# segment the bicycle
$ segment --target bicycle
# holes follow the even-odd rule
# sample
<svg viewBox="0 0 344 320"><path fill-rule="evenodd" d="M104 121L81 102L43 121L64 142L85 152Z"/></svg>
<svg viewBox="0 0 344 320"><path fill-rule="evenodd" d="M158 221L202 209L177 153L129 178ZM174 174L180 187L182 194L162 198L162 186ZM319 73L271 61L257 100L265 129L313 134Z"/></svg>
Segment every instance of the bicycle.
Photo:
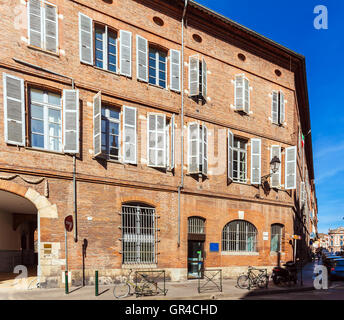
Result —
<svg viewBox="0 0 344 320"><path fill-rule="evenodd" d="M237 284L239 288L244 289L249 289L249 291L251 287L257 286L260 288L267 288L269 278L267 274L267 270L265 269L258 269L250 266L249 265L247 274L240 275L237 280ZM260 273L255 275L254 270L259 272Z"/></svg>
<svg viewBox="0 0 344 320"><path fill-rule="evenodd" d="M131 275L133 271L131 268L130 271L126 281L115 285L113 292L114 296L119 299L120 298L124 298L129 296L130 295L136 294L136 298L137 297L141 295L153 295L157 290L157 282L148 280L148 276L143 274L141 275L143 278L140 283L135 284L131 279Z"/></svg>

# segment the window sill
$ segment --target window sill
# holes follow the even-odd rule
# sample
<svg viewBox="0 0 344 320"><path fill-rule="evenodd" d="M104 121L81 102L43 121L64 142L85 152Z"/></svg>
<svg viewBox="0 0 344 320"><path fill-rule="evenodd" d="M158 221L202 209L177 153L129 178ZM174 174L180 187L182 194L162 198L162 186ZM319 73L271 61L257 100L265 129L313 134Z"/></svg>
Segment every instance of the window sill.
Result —
<svg viewBox="0 0 344 320"><path fill-rule="evenodd" d="M103 71L109 73L113 75L120 76L120 75L118 71L116 72L109 70L98 67L94 65L93 66L95 69Z"/></svg>
<svg viewBox="0 0 344 320"><path fill-rule="evenodd" d="M43 49L42 48L31 45L28 45L27 47L32 50L38 51L44 53L58 58L60 57L59 53L56 53Z"/></svg>
<svg viewBox="0 0 344 320"><path fill-rule="evenodd" d="M226 252L222 251L221 254L221 255L236 256L258 256L259 254L259 252Z"/></svg>
<svg viewBox="0 0 344 320"><path fill-rule="evenodd" d="M67 154L61 151L56 151L44 149L32 147L25 147L26 150L35 151L37 151L47 153L60 155L64 155Z"/></svg>
<svg viewBox="0 0 344 320"><path fill-rule="evenodd" d="M245 182L238 181L232 180L232 183L244 185L249 185L247 181Z"/></svg>
<svg viewBox="0 0 344 320"><path fill-rule="evenodd" d="M141 80L137 79L138 81L144 83L148 85L149 88L149 86L160 89L165 90L167 91L168 89L167 87L165 88L155 84L152 84L147 81L148 82Z"/></svg>
<svg viewBox="0 0 344 320"><path fill-rule="evenodd" d="M277 256L278 254L279 253L281 255L285 255L285 252L276 252L271 251L270 254L270 256Z"/></svg>

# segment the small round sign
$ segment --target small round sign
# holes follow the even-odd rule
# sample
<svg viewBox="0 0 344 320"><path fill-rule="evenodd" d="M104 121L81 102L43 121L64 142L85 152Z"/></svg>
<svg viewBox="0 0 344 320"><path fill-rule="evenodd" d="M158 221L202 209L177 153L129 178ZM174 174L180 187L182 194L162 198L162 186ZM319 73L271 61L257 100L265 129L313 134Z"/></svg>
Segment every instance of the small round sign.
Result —
<svg viewBox="0 0 344 320"><path fill-rule="evenodd" d="M66 217L64 221L66 231L71 232L73 229L73 217L74 216L70 215Z"/></svg>

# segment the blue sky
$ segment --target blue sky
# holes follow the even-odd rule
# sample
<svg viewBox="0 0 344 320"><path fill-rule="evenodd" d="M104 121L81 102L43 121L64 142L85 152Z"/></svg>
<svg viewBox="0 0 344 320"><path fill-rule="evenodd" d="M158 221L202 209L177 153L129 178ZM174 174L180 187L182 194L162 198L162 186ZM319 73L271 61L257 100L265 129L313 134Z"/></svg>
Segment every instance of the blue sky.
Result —
<svg viewBox="0 0 344 320"><path fill-rule="evenodd" d="M299 53L304 55L306 59L311 119L316 186L319 210L319 222L318 226L319 232L327 232L329 228L333 228L344 225L344 144L344 117L342 93L344 66L343 54L344 50L344 0L303 0L291 0L287 1L265 0L257 1L251 0L247 2L224 0L196 0L201 4ZM328 10L328 30L318 30L314 28L313 21L316 16L313 12L316 5L325 5Z"/></svg>

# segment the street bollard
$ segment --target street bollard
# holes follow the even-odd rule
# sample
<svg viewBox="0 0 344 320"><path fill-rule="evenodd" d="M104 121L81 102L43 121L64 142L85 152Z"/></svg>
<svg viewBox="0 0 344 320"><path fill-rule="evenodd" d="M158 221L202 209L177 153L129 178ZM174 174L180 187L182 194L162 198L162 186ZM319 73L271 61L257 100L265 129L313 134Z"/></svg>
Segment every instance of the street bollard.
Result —
<svg viewBox="0 0 344 320"><path fill-rule="evenodd" d="M99 292L98 277L98 271L95 271L95 296L98 296Z"/></svg>
<svg viewBox="0 0 344 320"><path fill-rule="evenodd" d="M65 294L69 294L68 283L68 271L65 271Z"/></svg>

